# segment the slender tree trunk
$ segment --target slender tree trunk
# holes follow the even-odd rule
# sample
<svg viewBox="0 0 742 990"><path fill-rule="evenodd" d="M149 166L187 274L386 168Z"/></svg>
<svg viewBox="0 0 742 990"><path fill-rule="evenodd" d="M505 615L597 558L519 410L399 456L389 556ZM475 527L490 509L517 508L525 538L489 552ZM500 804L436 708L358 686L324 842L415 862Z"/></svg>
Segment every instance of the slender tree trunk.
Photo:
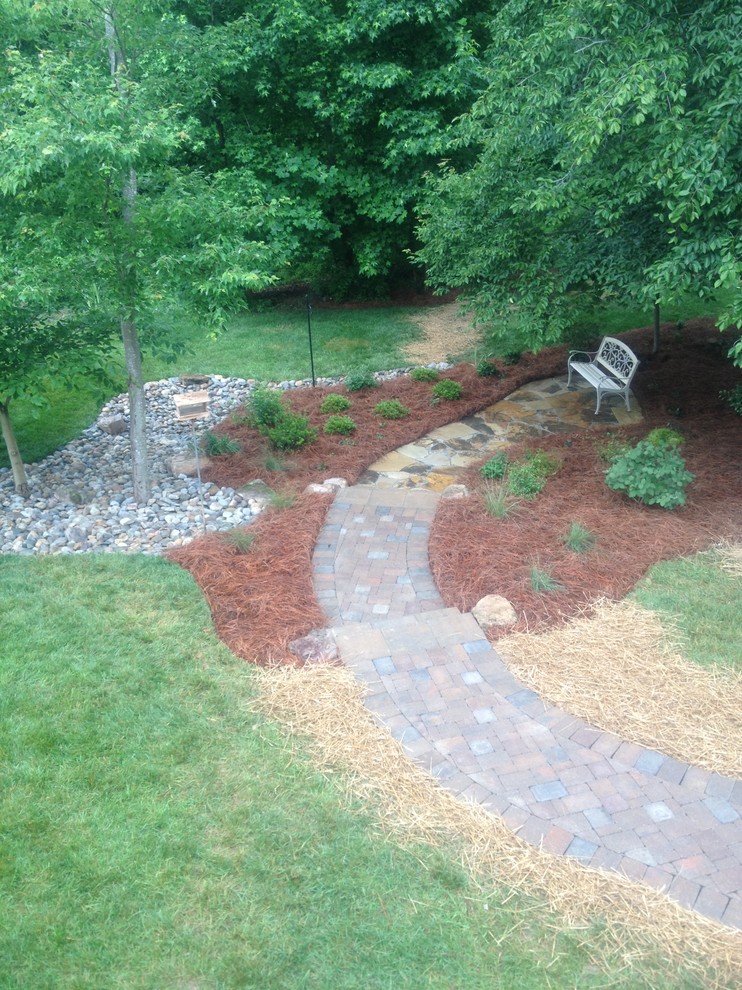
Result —
<svg viewBox="0 0 742 990"><path fill-rule="evenodd" d="M660 346L660 303L655 301L654 309L653 347L652 355L656 355L658 353Z"/></svg>
<svg viewBox="0 0 742 990"><path fill-rule="evenodd" d="M136 280L136 262L128 251L119 261L119 275L126 301L126 310L120 324L127 372L130 421L130 444L134 497L137 502L144 502L151 496L151 486L146 437L146 402L142 372L141 351L138 337L134 299L136 294L132 287ZM127 70L115 24L115 11L112 6L104 14L106 36L112 77L121 94L121 74ZM134 217L137 193L137 172L132 166L122 186L122 218L125 225L132 225Z"/></svg>
<svg viewBox="0 0 742 990"><path fill-rule="evenodd" d="M9 414L8 404L0 402L0 426L10 462L16 492L24 497L28 497L30 492L23 462L14 434Z"/></svg>

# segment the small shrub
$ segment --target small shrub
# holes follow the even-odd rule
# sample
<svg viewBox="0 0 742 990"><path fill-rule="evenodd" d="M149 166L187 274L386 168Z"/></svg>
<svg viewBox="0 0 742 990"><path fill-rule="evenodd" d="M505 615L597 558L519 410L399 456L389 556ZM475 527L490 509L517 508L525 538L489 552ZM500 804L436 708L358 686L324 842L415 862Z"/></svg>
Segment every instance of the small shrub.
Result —
<svg viewBox="0 0 742 990"><path fill-rule="evenodd" d="M560 460L552 454L542 450L537 450L533 451L527 451L523 456L524 461L530 464L534 471L546 478L556 473L561 466Z"/></svg>
<svg viewBox="0 0 742 990"><path fill-rule="evenodd" d="M261 385L254 392L248 404L248 414L249 422L261 432L265 432L276 425L286 414L287 410L283 403L283 394L269 389Z"/></svg>
<svg viewBox="0 0 742 990"><path fill-rule="evenodd" d="M390 400L385 400L376 404L374 408L375 413L385 419L400 419L410 415L410 409L402 404L399 400L395 399Z"/></svg>
<svg viewBox="0 0 742 990"><path fill-rule="evenodd" d="M324 426L324 432L328 434L335 434L348 435L352 433L356 430L356 425L351 417L343 415L334 415L329 417Z"/></svg>
<svg viewBox="0 0 742 990"><path fill-rule="evenodd" d="M410 376L411 379L418 382L435 382L439 380L440 376L439 372L436 369L424 367L412 369Z"/></svg>
<svg viewBox="0 0 742 990"><path fill-rule="evenodd" d="M494 377L501 378L505 377L504 372L488 358L483 358L478 361L475 366L476 374L482 377Z"/></svg>
<svg viewBox="0 0 742 990"><path fill-rule="evenodd" d="M215 434L209 430L204 435L204 443L206 451L210 456L231 455L239 452L240 446L238 442L223 434Z"/></svg>
<svg viewBox="0 0 742 990"><path fill-rule="evenodd" d="M531 462L521 461L510 466L508 477L508 486L511 494L517 497L531 500L542 491L546 483L546 477L537 470Z"/></svg>
<svg viewBox="0 0 742 990"><path fill-rule="evenodd" d="M572 552L580 554L584 554L595 544L597 537L578 522L573 522L567 534L563 537L563 541L566 547Z"/></svg>
<svg viewBox="0 0 742 990"><path fill-rule="evenodd" d="M308 418L302 415L284 411L283 417L272 427L266 430L267 436L276 448L280 450L297 449L313 442L317 437L317 430L310 426Z"/></svg>
<svg viewBox="0 0 742 990"><path fill-rule="evenodd" d="M659 447L679 448L683 444L684 440L683 436L678 431L666 427L653 429L644 440L654 446Z"/></svg>
<svg viewBox="0 0 742 990"><path fill-rule="evenodd" d="M595 448L599 458L603 463L610 464L617 458L621 456L631 449L630 444L626 441L618 437L610 437L606 439L596 442Z"/></svg>
<svg viewBox="0 0 742 990"><path fill-rule="evenodd" d="M482 466L480 470L481 475L487 479L499 479L503 478L506 472L508 463L508 458L506 453L502 452L495 455Z"/></svg>
<svg viewBox="0 0 742 990"><path fill-rule="evenodd" d="M320 412L324 414L335 413L339 413L344 411L351 407L352 403L347 397L337 394L329 394L323 401L320 407Z"/></svg>
<svg viewBox="0 0 742 990"><path fill-rule="evenodd" d="M742 383L738 383L733 389L723 390L718 394L736 414L742 416Z"/></svg>
<svg viewBox="0 0 742 990"><path fill-rule="evenodd" d="M255 539L255 535L243 529L240 528L232 530L225 534L225 541L235 547L239 554L247 553L253 546Z"/></svg>
<svg viewBox="0 0 742 990"><path fill-rule="evenodd" d="M562 591L564 587L561 583L556 580L548 569L541 568L536 565L532 565L530 577L532 589L539 594Z"/></svg>
<svg viewBox="0 0 742 990"><path fill-rule="evenodd" d="M463 388L461 384L451 379L443 379L434 385L432 391L435 398L441 400L456 400L460 398L463 393Z"/></svg>
<svg viewBox="0 0 742 990"><path fill-rule="evenodd" d="M488 515L498 518L504 518L514 509L515 503L509 496L507 488L504 483L496 484L492 481L488 481L484 488L483 495L484 508Z"/></svg>
<svg viewBox="0 0 742 990"><path fill-rule="evenodd" d="M345 383L348 392L359 391L365 388L374 388L379 385L373 375L373 373L367 370L362 370L353 372L346 376Z"/></svg>
<svg viewBox="0 0 742 990"><path fill-rule="evenodd" d="M686 468L684 460L676 447L658 446L644 440L615 460L606 473L606 483L610 489L622 492L647 505L657 505L669 509L684 505L686 500L684 489L695 477Z"/></svg>

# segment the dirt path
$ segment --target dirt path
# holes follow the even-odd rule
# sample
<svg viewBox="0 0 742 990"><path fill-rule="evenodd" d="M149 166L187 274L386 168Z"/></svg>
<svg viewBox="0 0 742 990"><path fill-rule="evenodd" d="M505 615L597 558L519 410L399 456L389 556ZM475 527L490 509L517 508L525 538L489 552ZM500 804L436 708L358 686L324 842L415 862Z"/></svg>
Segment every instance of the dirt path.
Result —
<svg viewBox="0 0 742 990"><path fill-rule="evenodd" d="M481 338L481 332L473 328L470 316L462 314L460 305L457 301L423 309L409 318L423 330L425 338L417 341L405 348L404 352L411 363L426 364L445 360L451 357L458 359L466 352L477 346Z"/></svg>

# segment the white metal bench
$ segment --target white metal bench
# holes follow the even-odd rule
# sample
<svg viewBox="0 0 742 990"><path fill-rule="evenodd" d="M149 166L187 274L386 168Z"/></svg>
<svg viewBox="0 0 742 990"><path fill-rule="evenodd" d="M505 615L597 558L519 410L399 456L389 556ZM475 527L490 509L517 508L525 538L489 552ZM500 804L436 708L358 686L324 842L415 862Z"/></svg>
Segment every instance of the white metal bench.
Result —
<svg viewBox="0 0 742 990"><path fill-rule="evenodd" d="M595 414L599 412L603 395L623 395L627 410L630 410L629 390L631 382L639 364L638 358L623 342L615 338L607 336L603 339L597 352L577 351L570 351L568 358L568 387L571 383L572 372L575 371L597 389L597 403Z"/></svg>

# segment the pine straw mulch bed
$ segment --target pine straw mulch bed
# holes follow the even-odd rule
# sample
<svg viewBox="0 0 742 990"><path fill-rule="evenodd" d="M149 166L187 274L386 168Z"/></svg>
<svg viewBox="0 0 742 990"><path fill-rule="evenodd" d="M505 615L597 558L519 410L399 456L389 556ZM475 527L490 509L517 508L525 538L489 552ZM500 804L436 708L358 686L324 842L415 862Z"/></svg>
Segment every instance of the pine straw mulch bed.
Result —
<svg viewBox="0 0 742 990"><path fill-rule="evenodd" d="M441 843L458 850L461 862L485 896L502 894L502 886L525 894L522 919L499 940L528 938L530 919L537 914L541 924L553 924L555 940L565 925L582 934L596 966L608 972L641 961L650 966L662 957L707 987L732 987L742 970L742 942L739 933L683 908L659 892L612 873L586 868L568 857L558 857L530 845L482 807L456 798L407 758L400 744L377 724L363 704L361 689L347 669L327 666L301 670L282 669L259 674L260 693L256 703L265 714L282 722L305 743L308 737L314 762L330 774L341 770L349 795L369 803L382 826L397 841ZM545 900L554 917L542 910Z"/></svg>

